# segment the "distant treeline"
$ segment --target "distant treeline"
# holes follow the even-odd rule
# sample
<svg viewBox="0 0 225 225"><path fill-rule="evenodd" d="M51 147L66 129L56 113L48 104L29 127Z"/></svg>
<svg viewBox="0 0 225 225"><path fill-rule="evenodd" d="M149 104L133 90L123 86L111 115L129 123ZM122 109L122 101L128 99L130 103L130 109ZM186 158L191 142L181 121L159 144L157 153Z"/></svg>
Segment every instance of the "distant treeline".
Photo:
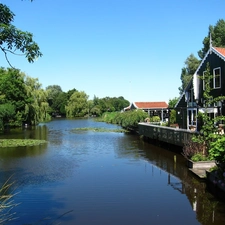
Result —
<svg viewBox="0 0 225 225"><path fill-rule="evenodd" d="M0 68L0 129L4 129L6 127L16 127L24 125L36 125L44 121L50 121L52 117L68 117L68 118L89 116L98 117L107 112L113 112L120 111L131 103L122 97L111 97L99 98L94 96L93 100L90 100L88 95L83 91L77 91L75 88L64 93L59 85L51 85L44 89L42 87L37 78L33 78L26 75L17 69L9 68Z"/></svg>

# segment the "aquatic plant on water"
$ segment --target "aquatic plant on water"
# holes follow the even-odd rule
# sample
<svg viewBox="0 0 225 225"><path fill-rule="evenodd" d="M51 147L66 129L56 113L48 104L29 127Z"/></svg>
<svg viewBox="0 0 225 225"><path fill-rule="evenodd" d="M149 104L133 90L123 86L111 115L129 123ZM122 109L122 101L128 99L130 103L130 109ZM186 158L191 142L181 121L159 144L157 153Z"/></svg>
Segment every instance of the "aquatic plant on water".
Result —
<svg viewBox="0 0 225 225"><path fill-rule="evenodd" d="M28 139L0 139L0 147L12 147L27 146L31 146L40 145L48 142L44 140Z"/></svg>
<svg viewBox="0 0 225 225"><path fill-rule="evenodd" d="M84 127L82 128L74 128L72 131L72 132L85 131L101 132L117 132L122 133L127 132L126 130L122 129L109 129L98 127Z"/></svg>

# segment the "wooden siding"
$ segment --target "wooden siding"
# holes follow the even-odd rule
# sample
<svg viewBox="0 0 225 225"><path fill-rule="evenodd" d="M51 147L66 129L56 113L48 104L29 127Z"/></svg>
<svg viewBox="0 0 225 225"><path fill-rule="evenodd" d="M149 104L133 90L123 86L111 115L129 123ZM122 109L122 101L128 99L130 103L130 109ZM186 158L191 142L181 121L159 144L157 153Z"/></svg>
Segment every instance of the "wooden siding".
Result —
<svg viewBox="0 0 225 225"><path fill-rule="evenodd" d="M198 72L198 75L202 76L204 71L206 70L207 64L208 62L210 66L210 73L213 74L213 69L220 67L221 69L221 88L215 89L212 90L211 93L213 97L217 97L222 95L225 96L225 88L224 90L225 82L225 64L224 60L220 58L214 53L211 54L210 53L202 65ZM203 81L201 81L200 84L200 99L203 98Z"/></svg>
<svg viewBox="0 0 225 225"><path fill-rule="evenodd" d="M175 110L176 110L176 122L178 123L179 127L179 128L186 129L187 129L187 102L185 100L185 96L184 94L177 106Z"/></svg>

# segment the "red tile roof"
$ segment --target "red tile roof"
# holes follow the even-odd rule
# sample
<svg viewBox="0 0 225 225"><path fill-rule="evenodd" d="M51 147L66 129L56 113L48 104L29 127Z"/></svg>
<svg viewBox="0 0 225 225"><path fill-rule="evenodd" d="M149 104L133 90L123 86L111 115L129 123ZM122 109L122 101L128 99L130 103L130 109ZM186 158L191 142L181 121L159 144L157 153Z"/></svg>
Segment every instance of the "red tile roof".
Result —
<svg viewBox="0 0 225 225"><path fill-rule="evenodd" d="M215 48L217 52L218 51L221 55L225 56L225 48L218 47L214 47L214 50Z"/></svg>
<svg viewBox="0 0 225 225"><path fill-rule="evenodd" d="M168 108L168 104L165 102L134 102L134 105L138 107L136 108L143 109L152 109L150 108L155 109L160 108L160 109L164 108Z"/></svg>

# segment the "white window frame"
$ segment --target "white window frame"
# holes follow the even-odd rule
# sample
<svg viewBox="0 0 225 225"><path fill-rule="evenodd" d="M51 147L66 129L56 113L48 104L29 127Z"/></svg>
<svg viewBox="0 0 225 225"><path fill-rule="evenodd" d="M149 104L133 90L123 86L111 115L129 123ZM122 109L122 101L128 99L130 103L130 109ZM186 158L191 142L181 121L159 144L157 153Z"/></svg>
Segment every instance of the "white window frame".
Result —
<svg viewBox="0 0 225 225"><path fill-rule="evenodd" d="M216 89L221 88L221 67L216 67L218 68L214 68L213 71L213 88ZM219 78L219 84L220 85L216 86L216 79ZM216 71L219 70L219 74L216 75Z"/></svg>
<svg viewBox="0 0 225 225"><path fill-rule="evenodd" d="M214 103L214 107L221 107L222 105L221 101L216 102Z"/></svg>

